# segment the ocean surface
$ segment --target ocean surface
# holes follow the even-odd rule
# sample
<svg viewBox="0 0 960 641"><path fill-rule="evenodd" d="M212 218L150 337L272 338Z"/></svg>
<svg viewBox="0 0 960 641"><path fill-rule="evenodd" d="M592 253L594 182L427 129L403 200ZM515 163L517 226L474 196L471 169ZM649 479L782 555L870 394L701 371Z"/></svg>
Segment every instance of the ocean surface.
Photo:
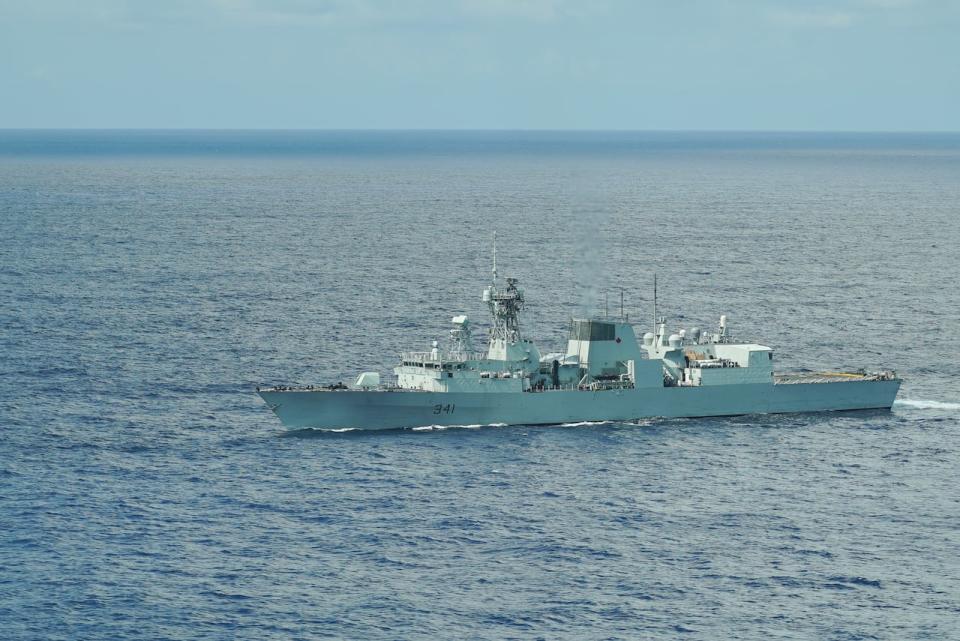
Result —
<svg viewBox="0 0 960 641"><path fill-rule="evenodd" d="M960 134L489 132L0 131L0 637L11 640L254 639L824 639L960 639L960 286ZM734 335L773 346L782 369L894 368L905 380L894 410L832 414L362 432L285 431L254 393L255 385L347 382L361 369L389 372L401 349L425 349L460 312L487 323L479 292L489 279L491 235L497 230L499 273L519 277L528 301L521 328L545 350L561 348L570 315L618 308L620 290L637 325L650 325L652 277L658 273L660 309L673 327L713 327L724 312Z"/></svg>

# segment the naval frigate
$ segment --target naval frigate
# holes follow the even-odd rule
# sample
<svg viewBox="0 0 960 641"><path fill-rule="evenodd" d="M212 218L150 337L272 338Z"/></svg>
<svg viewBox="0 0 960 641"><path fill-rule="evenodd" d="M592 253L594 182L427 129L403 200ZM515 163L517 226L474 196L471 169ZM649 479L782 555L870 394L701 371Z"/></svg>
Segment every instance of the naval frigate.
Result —
<svg viewBox="0 0 960 641"><path fill-rule="evenodd" d="M285 426L292 428L348 429L366 430L444 426L509 424L542 425L600 421L629 421L653 417L696 417L875 409L891 409L901 382L893 371L787 373L774 370L774 351L766 346L732 339L726 316L721 316L716 331L702 332L697 327L668 332L665 318L654 315L653 327L638 340L628 316L604 317L571 319L566 351L542 355L534 343L521 334L519 318L526 299L516 278L498 279L494 244L492 281L481 293L492 317L485 351L474 351L471 321L464 315L453 316L448 345L433 341L430 350L403 352L394 370L395 380L382 382L378 372L361 372L352 385L257 387L257 392Z"/></svg>

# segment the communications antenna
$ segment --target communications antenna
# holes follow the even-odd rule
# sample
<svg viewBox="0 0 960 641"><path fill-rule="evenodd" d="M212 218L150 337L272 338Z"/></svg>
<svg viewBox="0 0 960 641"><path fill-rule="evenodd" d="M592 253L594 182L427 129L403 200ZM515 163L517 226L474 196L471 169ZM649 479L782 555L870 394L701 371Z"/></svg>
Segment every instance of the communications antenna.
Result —
<svg viewBox="0 0 960 641"><path fill-rule="evenodd" d="M654 276L653 287L653 311L654 329L654 333L658 332L657 331L658 318L657 313L657 275L655 272Z"/></svg>
<svg viewBox="0 0 960 641"><path fill-rule="evenodd" d="M493 233L492 260L493 259L492 273L494 285L496 283L497 275L496 247L497 232L495 230Z"/></svg>

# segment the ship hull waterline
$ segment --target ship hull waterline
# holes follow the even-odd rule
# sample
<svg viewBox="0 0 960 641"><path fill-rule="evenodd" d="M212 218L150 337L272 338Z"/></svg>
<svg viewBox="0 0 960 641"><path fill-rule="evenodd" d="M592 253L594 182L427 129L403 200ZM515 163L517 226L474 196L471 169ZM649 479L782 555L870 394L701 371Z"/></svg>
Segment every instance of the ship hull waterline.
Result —
<svg viewBox="0 0 960 641"><path fill-rule="evenodd" d="M548 425L581 422L624 421L655 417L680 418L881 409L890 409L900 386L900 379L820 383L762 384L596 390L555 390L539 392L501 393L335 390L259 390L259 394L285 427L296 428L377 430L437 426L492 425Z"/></svg>

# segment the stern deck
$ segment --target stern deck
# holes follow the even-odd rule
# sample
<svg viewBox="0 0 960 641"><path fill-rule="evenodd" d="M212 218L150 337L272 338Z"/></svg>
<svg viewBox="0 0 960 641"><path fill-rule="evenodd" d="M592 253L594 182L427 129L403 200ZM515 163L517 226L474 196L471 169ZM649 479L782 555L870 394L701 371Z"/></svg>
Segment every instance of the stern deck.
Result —
<svg viewBox="0 0 960 641"><path fill-rule="evenodd" d="M889 381L898 380L895 372L891 371L871 372L860 371L856 372L774 372L774 384L778 385L797 384L809 384L814 383L818 384L852 382L875 381Z"/></svg>

